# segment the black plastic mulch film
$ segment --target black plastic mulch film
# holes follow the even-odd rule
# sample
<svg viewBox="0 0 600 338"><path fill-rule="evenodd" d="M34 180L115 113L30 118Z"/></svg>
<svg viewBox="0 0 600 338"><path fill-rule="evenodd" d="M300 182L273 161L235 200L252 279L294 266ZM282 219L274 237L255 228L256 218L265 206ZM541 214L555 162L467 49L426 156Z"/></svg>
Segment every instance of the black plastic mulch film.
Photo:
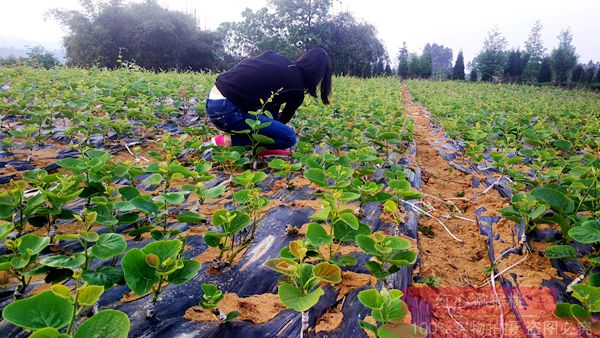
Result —
<svg viewBox="0 0 600 338"><path fill-rule="evenodd" d="M247 252L252 253L255 248L261 248L259 255L246 254L237 265L227 268L219 276L206 273L210 264L204 264L198 275L191 281L183 285L171 285L164 290L154 310L155 317L147 319L145 315L151 301L151 296L123 304L119 301L128 290L127 286L117 286L105 292L99 302L100 308L112 308L125 312L131 320L130 337L290 337L299 335L301 324L300 314L292 310L284 310L269 322L261 324L239 321L223 324L216 322L191 322L183 318L185 311L198 304L201 296L200 283L213 283L226 292L234 292L240 297L277 292L277 282L279 275L261 265L265 261L279 256L279 250L297 237L286 233L287 224L298 228L310 221L313 209L290 206L297 200L316 199L310 187L303 187L290 192L283 190L268 197L281 199L284 205L270 209L261 221L256 239L249 247ZM440 136L432 145L452 167L469 174L476 172L485 174L487 178L483 183L496 189L505 197L510 198L512 193L506 179L496 180L492 177L493 169L481 169L467 161L457 161L463 148L441 131ZM357 295L361 289L354 289L346 296L342 307L343 321L335 331L315 334L319 337L367 337L357 322L370 312L358 302ZM381 211L379 202L368 202L364 207L365 218L360 220L369 225L373 231L383 231L390 234L402 233L418 241L418 214L406 203L405 208L408 214L405 223L398 225L384 223L379 218ZM563 272L581 273L584 267L574 259L564 262L553 262L563 280L554 278L543 284L557 290L557 301L573 301L565 291L569 279ZM409 306L414 323L428 328L432 320L432 309L429 303L405 293L404 300ZM405 166L411 185L417 189L421 189L421 175L416 160L416 145L412 141L407 152L398 162ZM338 305L337 291L327 285L325 294L309 312L310 324L314 326L317 319L330 308ZM487 243L490 262L494 262L492 228L500 219L483 215L486 210L477 210L477 222L482 234L488 237ZM394 288L405 290L412 284L412 267L404 267L390 278ZM187 258L192 258L202 253L207 247L200 236L189 236L186 245L191 249L184 252ZM23 161L10 161L8 153L0 152L0 170L8 165L23 172L36 168L31 163ZM512 292L518 292L516 276L512 275L513 281L501 277L497 278L509 300L513 299ZM28 334L3 321L0 328L3 337L24 337ZM363 267L368 255L360 253L353 253L360 263L345 270L361 273L370 273ZM521 320L517 304L510 300L510 305L523 331L529 338L532 334ZM0 292L0 309L12 302L12 290L5 290ZM60 151L56 159L79 156L76 150ZM272 175L258 186L267 191L275 179ZM176 124L170 124L163 127L173 134L182 133ZM128 248L144 247L147 241L128 241ZM65 242L66 249L82 250L77 241ZM65 143L64 133L55 131L51 136L54 140ZM75 211L81 211L84 201L80 200L68 206ZM125 150L124 145L104 149L113 154ZM59 166L52 162L41 169L54 172ZM226 179L226 175L221 175L208 185L215 186ZM90 140L101 148L102 139L99 134ZM9 182L14 176L0 176L0 185ZM174 224L176 229L183 231L188 230L188 224ZM524 230L523 226L517 225L516 233L520 235ZM380 170L375 176L375 180L383 180ZM476 188L480 183L474 176L473 184ZM555 235L550 233L539 233L540 237ZM121 226L120 233L132 226ZM192 124L197 117L184 121ZM137 186L141 189L154 190L150 187ZM184 210L190 203L180 206ZM40 284L32 283L32 288ZM381 288L381 281L376 288Z"/></svg>

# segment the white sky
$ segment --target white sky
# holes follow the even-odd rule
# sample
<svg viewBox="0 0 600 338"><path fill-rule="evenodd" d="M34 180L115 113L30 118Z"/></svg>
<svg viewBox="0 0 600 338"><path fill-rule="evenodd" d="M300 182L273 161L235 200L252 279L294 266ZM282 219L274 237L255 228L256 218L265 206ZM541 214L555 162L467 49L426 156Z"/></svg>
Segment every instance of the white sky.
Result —
<svg viewBox="0 0 600 338"><path fill-rule="evenodd" d="M375 26L391 57L395 59L402 42L406 41L410 51L420 51L426 42L442 44L453 49L455 58L459 49L463 49L467 63L479 52L489 29L497 24L509 42L509 47L522 47L535 20L540 19L544 27L543 36L548 52L558 43L556 37L561 29L569 26L574 36L574 42L581 62L587 63L589 59L600 60L600 0L565 1L561 0L458 0L448 1L416 0L408 1L386 0L335 0L334 12L348 10ZM64 33L60 26L51 20L43 20L45 10L58 7L76 9L80 8L77 0L0 0L0 47L15 45L14 38L36 42L44 42L48 47L59 44ZM159 0L160 4L169 8L190 11L195 9L202 26L213 30L221 22L239 20L241 11L247 7L255 9L265 6L267 0Z"/></svg>

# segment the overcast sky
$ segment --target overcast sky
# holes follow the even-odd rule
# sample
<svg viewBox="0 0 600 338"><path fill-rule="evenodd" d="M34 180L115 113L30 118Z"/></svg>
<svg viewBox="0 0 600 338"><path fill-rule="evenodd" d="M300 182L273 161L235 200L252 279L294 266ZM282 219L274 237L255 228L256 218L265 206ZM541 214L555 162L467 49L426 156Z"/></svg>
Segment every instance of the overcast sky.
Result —
<svg viewBox="0 0 600 338"><path fill-rule="evenodd" d="M581 62L600 61L600 0L565 1L561 0L462 0L444 1L418 0L412 1L380 0L336 0L334 8L335 12L348 10L375 26L391 57L395 59L402 42L406 41L410 51L420 51L426 42L442 44L453 49L455 58L458 50L463 49L467 63L477 54L490 28L497 24L509 43L509 47L522 47L535 20L539 19L544 26L543 37L549 52L557 43L556 37L562 28L570 27L574 37L574 42ZM78 0L1 0L0 5L0 47L16 44L14 38L36 42L43 42L48 46L58 46L65 31L52 20L43 20L46 10L57 7L79 9ZM160 4L171 9L190 11L195 10L203 28L214 29L222 22L239 20L241 11L247 7L255 9L265 6L267 0L158 0Z"/></svg>

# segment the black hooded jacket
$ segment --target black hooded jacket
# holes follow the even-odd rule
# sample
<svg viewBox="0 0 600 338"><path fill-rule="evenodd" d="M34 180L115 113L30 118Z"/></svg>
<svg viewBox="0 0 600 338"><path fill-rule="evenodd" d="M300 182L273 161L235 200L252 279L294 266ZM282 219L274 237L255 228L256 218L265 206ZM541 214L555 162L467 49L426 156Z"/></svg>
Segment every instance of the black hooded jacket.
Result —
<svg viewBox="0 0 600 338"><path fill-rule="evenodd" d="M233 68L218 76L216 80L216 86L224 96L244 111L258 111L262 106L261 100L265 103L275 92L280 91L274 97L272 102L266 105L265 109L272 113L275 119L287 124L304 100L305 87L301 70L289 59L273 51L267 51L258 56L245 59ZM278 117L282 104L286 105Z"/></svg>

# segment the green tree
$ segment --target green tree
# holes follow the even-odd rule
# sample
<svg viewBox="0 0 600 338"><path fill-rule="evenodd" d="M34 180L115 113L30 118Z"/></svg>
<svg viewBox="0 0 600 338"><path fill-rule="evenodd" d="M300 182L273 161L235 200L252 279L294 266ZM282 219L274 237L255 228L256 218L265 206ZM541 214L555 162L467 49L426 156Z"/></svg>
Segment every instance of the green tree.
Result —
<svg viewBox="0 0 600 338"><path fill-rule="evenodd" d="M503 74L507 58L504 50L507 44L507 42L497 26L489 30L487 38L484 41L483 49L477 57L478 71L480 73L482 81L491 81L493 77L500 76Z"/></svg>
<svg viewBox="0 0 600 338"><path fill-rule="evenodd" d="M112 68L120 66L118 60L120 54L123 61L131 61L144 68L151 69L187 69L198 70L214 68L215 61L212 49L214 38L213 33L200 31L193 16L175 11L170 11L159 6L155 0L150 0L140 3L123 4L119 1L100 3L85 0L81 2L86 11L84 12L54 9L50 14L63 25L69 28L69 33L63 40L69 65L85 67L95 65Z"/></svg>
<svg viewBox="0 0 600 338"><path fill-rule="evenodd" d="M392 76L393 74L393 72L389 63L387 63L385 67L385 75L388 76Z"/></svg>
<svg viewBox="0 0 600 338"><path fill-rule="evenodd" d="M297 46L299 54L313 47L322 46L324 41L320 29L329 19L329 11L332 4L332 0L270 0L269 4L274 7L275 12L275 16L278 20L280 28L285 26L286 37L291 46Z"/></svg>
<svg viewBox="0 0 600 338"><path fill-rule="evenodd" d="M421 60L418 54L416 53L410 53L408 57L408 76L411 78L415 78L420 76L421 72Z"/></svg>
<svg viewBox="0 0 600 338"><path fill-rule="evenodd" d="M543 83L548 83L552 81L552 75L551 60L547 57L543 59L540 67L540 71L537 78L538 82Z"/></svg>
<svg viewBox="0 0 600 338"><path fill-rule="evenodd" d="M534 24L529 34L528 38L525 42L525 53L529 55L529 59L523 71L523 80L532 82L536 80L540 70L542 60L546 52L546 48L545 48L542 40L541 33L543 26L538 19Z"/></svg>
<svg viewBox="0 0 600 338"><path fill-rule="evenodd" d="M325 25L323 40L323 46L328 52L332 61L333 70L335 74L343 74L359 76L370 76L372 72L380 62L387 63L389 60L387 53L382 43L377 37L377 32L374 26L367 23L359 22L349 13L343 12L330 19Z"/></svg>
<svg viewBox="0 0 600 338"><path fill-rule="evenodd" d="M559 43L558 47L554 49L551 54L553 70L558 84L561 84L569 80L569 76L577 65L578 56L572 42L573 37L569 28L561 31L558 37Z"/></svg>
<svg viewBox="0 0 600 338"><path fill-rule="evenodd" d="M432 66L432 75L439 77L444 78L451 73L452 69L452 63L453 53L452 49L446 47L435 43L431 44L427 43L424 48L424 50L431 54Z"/></svg>
<svg viewBox="0 0 600 338"><path fill-rule="evenodd" d="M464 59L462 50L460 50L457 56L457 57L453 71L453 74L452 79L457 80L465 80L464 63Z"/></svg>
<svg viewBox="0 0 600 338"><path fill-rule="evenodd" d="M578 64L574 69L572 74L572 78L571 81L575 83L580 83L585 81L584 76L585 70L582 64Z"/></svg>
<svg viewBox="0 0 600 338"><path fill-rule="evenodd" d="M32 67L49 69L58 65L60 65L60 61L54 56L54 54L48 51L42 46L39 45L34 47L29 48L26 54L27 56L24 61L28 65Z"/></svg>
<svg viewBox="0 0 600 338"><path fill-rule="evenodd" d="M426 48L424 48L424 50L420 58L420 77L423 78L430 78L432 75L432 70L433 64L432 59L432 55L430 50Z"/></svg>
<svg viewBox="0 0 600 338"><path fill-rule="evenodd" d="M516 50L512 50L508 52L508 58L507 56L508 61L506 65L505 75L510 77L510 80L513 81L519 82L522 74L530 58L530 57L527 53L523 53L518 49Z"/></svg>
<svg viewBox="0 0 600 338"><path fill-rule="evenodd" d="M403 79L404 79L408 78L409 74L409 54L406 42L403 42L403 47L400 49L398 58L399 62L398 69L398 76L399 76Z"/></svg>
<svg viewBox="0 0 600 338"><path fill-rule="evenodd" d="M470 73L469 80L472 82L476 82L478 80L478 76L477 69L475 68L473 68Z"/></svg>

